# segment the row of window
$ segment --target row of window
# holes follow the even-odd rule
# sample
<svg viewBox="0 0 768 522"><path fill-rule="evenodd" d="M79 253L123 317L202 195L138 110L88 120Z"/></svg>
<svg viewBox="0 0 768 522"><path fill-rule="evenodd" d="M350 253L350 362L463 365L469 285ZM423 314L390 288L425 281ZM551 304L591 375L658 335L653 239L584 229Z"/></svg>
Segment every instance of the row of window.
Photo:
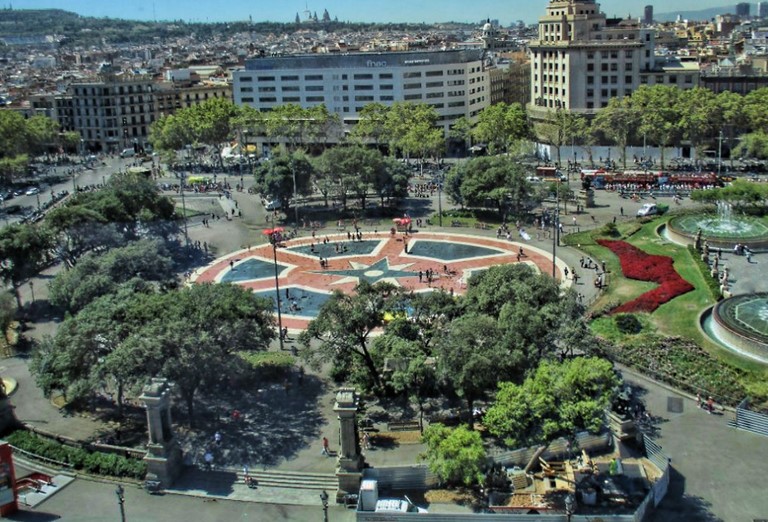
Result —
<svg viewBox="0 0 768 522"><path fill-rule="evenodd" d="M119 95L139 93L150 93L153 91L152 86L148 84L149 85L136 85L105 87L75 87L74 90L75 96L102 96Z"/></svg>
<svg viewBox="0 0 768 522"><path fill-rule="evenodd" d="M427 71L423 72L425 77L441 77L445 74L451 75L464 74L464 69L444 71L443 70ZM359 73L351 75L353 80L374 80L374 73ZM281 75L278 80L285 82L298 81L301 79L299 75ZM405 79L418 78L422 77L422 71L414 71L412 72L405 72L402 77ZM256 82L272 82L277 81L277 76L256 76ZM323 75L310 75L308 74L303 77L303 81L323 81ZM334 80L349 80L349 74L334 74L330 76ZM250 83L254 81L254 76L240 76L239 79L241 83ZM378 79L393 79L393 73L378 73ZM476 72L473 67L472 72ZM478 66L478 72L481 70Z"/></svg>

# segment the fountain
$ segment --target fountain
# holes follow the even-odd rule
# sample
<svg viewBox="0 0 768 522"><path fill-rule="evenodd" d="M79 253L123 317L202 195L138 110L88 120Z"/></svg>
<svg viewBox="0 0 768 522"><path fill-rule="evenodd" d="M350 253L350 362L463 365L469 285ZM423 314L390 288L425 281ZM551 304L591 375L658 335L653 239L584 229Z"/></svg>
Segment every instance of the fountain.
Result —
<svg viewBox="0 0 768 522"><path fill-rule="evenodd" d="M765 220L749 216L734 216L732 204L724 201L717 201L717 214L691 214L674 217L666 225L664 233L669 240L682 244L695 244L697 237L706 241L710 248L732 249L737 243L747 246L751 251L768 250L768 224Z"/></svg>
<svg viewBox="0 0 768 522"><path fill-rule="evenodd" d="M721 301L713 307L706 310L700 317L700 322L703 332L717 343L743 356L763 363L768 364L768 293L757 293L732 297Z"/></svg>

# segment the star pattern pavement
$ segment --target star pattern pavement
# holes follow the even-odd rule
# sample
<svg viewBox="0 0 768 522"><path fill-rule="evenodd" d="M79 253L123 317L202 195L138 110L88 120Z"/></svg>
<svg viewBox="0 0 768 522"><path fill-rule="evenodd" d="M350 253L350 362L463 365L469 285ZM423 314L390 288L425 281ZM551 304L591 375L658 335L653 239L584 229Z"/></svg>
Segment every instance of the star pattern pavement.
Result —
<svg viewBox="0 0 768 522"><path fill-rule="evenodd" d="M350 261L351 269L341 270L332 270L314 271L314 273L340 276L343 278L334 282L334 284L357 283L364 280L372 284L382 281L386 281L398 285L397 278L418 277L418 272L406 270L406 268L410 267L413 263L399 265L389 265L389 258L383 258L370 265L352 261Z"/></svg>

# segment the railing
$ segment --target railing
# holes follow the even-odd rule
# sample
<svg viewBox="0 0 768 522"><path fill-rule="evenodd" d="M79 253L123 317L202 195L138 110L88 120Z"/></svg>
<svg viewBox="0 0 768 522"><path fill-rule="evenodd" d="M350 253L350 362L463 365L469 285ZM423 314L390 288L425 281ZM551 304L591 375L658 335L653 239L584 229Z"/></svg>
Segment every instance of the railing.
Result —
<svg viewBox="0 0 768 522"><path fill-rule="evenodd" d="M735 422L736 428L755 433L764 436L768 436L768 415L763 414L749 410L749 398L744 398L736 408L736 418Z"/></svg>

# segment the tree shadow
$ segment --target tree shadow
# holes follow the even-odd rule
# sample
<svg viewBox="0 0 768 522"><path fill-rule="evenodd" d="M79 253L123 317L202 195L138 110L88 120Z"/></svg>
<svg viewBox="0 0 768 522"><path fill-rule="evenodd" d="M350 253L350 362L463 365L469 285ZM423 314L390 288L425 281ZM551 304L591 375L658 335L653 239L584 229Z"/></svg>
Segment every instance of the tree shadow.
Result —
<svg viewBox="0 0 768 522"><path fill-rule="evenodd" d="M208 495L225 497L231 494L234 490L234 485L238 482L238 477L236 473L232 471L222 471L218 470L206 471L193 467L188 467L177 481L173 484L172 491L195 491L204 490Z"/></svg>
<svg viewBox="0 0 768 522"><path fill-rule="evenodd" d="M723 522L723 520L711 513L711 503L703 498L691 495L685 493L685 477L673 467L670 467L670 483L666 496L656 509L651 511L650 515L645 519L649 522L666 522L670 520L684 520L688 522Z"/></svg>
<svg viewBox="0 0 768 522"><path fill-rule="evenodd" d="M191 463L200 464L207 448L213 453L215 467L239 467L243 466L269 468L296 456L298 452L319 439L325 419L318 406L319 398L326 392L326 385L321 379L313 375L305 375L299 385L298 376L292 375L283 384L273 383L260 388L248 389L230 389L228 393L211 393L197 401L196 425L194 431L180 426L177 430L180 441ZM221 436L221 441L218 445L213 438L217 431Z"/></svg>
<svg viewBox="0 0 768 522"><path fill-rule="evenodd" d="M58 515L50 513L27 511L22 510L5 516L3 518L10 521L31 522L47 522L55 520L60 520L63 518Z"/></svg>

